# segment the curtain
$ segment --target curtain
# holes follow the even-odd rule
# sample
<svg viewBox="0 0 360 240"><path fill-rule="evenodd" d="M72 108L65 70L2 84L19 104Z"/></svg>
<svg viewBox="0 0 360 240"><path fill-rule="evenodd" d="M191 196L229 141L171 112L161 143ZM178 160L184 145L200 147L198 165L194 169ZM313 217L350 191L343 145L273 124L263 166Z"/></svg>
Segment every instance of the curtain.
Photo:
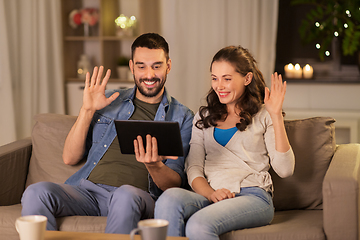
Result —
<svg viewBox="0 0 360 240"><path fill-rule="evenodd" d="M205 97L210 88L210 65L212 58L218 50L229 45L240 45L248 49L255 57L268 85L275 67L276 40L278 12L278 0L195 0L161 0L161 33L169 43L172 62L172 69L167 80L166 87L172 95L195 112L197 112L200 105L205 103Z"/></svg>
<svg viewBox="0 0 360 240"><path fill-rule="evenodd" d="M2 113L2 117L0 119L0 146L11 141L16 140L15 122L15 118L13 98L11 78L10 67L8 59L9 59L9 48L8 39L5 37L0 37L0 100L0 108ZM3 33L7 32L7 28L4 17L6 11L4 2L7 0L0 0L0 36L4 36Z"/></svg>
<svg viewBox="0 0 360 240"><path fill-rule="evenodd" d="M65 114L62 51L61 5L59 0L14 0L10 1L4 0L0 0L0 11L3 11L0 16L0 38L2 42L7 42L8 48L1 44L0 49L0 62L5 64L1 64L0 70L5 74L5 78L2 78L1 96L1 100L5 99L6 105L2 100L1 111L4 116L13 116L13 118L2 118L1 123L1 128L5 125L12 134L8 136L1 131L0 140L1 145L8 142L30 136L33 124L32 120L35 114L42 113L56 113Z"/></svg>

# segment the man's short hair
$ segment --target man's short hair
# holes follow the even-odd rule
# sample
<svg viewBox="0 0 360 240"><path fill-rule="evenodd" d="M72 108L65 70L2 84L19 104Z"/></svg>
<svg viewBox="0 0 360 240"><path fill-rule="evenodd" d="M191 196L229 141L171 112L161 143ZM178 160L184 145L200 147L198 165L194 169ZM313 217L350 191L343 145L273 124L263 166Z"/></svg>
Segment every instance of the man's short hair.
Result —
<svg viewBox="0 0 360 240"><path fill-rule="evenodd" d="M133 60L134 53L137 47L143 47L151 49L161 49L163 50L165 54L166 60L169 60L169 48L168 44L164 38L158 34L156 33L145 33L136 38L131 47L131 59Z"/></svg>

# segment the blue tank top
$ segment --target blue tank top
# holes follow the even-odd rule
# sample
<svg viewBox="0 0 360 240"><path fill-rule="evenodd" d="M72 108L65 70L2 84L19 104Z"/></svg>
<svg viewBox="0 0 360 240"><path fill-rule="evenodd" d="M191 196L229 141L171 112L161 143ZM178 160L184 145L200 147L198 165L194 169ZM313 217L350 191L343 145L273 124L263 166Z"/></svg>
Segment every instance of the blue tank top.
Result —
<svg viewBox="0 0 360 240"><path fill-rule="evenodd" d="M214 138L220 145L225 146L233 136L236 132L238 130L237 127L233 127L233 128L226 129L214 128Z"/></svg>

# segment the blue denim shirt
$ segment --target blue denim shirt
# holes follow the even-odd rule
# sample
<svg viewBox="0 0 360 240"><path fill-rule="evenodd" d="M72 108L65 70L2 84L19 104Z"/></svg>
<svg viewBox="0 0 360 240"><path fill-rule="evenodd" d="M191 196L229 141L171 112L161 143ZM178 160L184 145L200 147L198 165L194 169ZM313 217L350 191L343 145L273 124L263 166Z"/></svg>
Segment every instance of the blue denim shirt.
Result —
<svg viewBox="0 0 360 240"><path fill-rule="evenodd" d="M87 160L83 167L66 180L65 184L78 185L81 179L87 179L93 169L98 163L114 139L117 135L115 127L114 120L126 120L130 118L134 111L133 99L135 94L136 86L132 89L125 89L107 90L105 94L108 97L112 95L116 91L120 93L120 96L108 106L96 112L92 120L87 138L86 149ZM166 89L154 119L156 121L175 121L179 123L184 151L185 156L174 160L168 159L164 160L164 164L179 174L181 178L182 182L181 186L184 187L187 185L187 179L184 170L184 162L189 150L189 142L191 137L192 123L194 115L192 111L172 97L168 96L166 91ZM149 191L152 197L157 198L162 192L156 185L149 174Z"/></svg>

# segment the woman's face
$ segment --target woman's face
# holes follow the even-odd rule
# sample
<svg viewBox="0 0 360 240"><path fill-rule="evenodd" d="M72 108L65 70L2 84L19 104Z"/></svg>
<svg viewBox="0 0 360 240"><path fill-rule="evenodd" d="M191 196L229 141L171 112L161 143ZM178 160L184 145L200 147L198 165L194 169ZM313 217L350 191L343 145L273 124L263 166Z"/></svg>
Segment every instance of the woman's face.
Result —
<svg viewBox="0 0 360 240"><path fill-rule="evenodd" d="M233 65L226 61L215 61L212 65L212 70L211 74L212 80L212 88L216 93L221 103L225 104L229 107L234 107L237 101L243 94L247 85L251 83L252 77L252 73L249 73L244 77L239 73L235 71Z"/></svg>

